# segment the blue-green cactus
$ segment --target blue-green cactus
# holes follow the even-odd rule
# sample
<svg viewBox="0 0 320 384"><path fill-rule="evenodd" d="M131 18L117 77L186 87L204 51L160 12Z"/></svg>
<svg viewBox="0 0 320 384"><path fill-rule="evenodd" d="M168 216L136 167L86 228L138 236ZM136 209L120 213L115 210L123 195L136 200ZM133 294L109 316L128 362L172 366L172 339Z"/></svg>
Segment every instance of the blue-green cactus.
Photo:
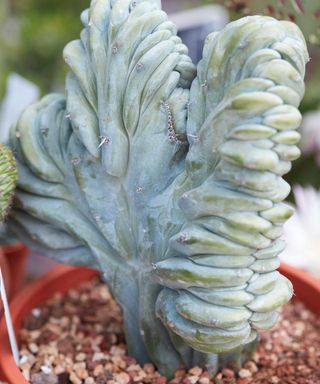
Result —
<svg viewBox="0 0 320 384"><path fill-rule="evenodd" d="M291 215L291 210L280 202L289 194L289 187L282 178L299 154L296 144L300 136L295 131L302 118L297 108L304 92L303 76L307 54L303 37L295 25L260 16L244 18L209 36L205 45L203 59L196 70L187 54L187 49L176 35L176 29L155 0L95 0L81 16L84 27L80 40L70 43L64 51L64 57L71 70L66 83L67 96L49 95L25 111L11 135L11 143L16 151L20 177L15 207L10 220L11 226L27 244L63 262L90 266L101 270L110 288L123 310L128 350L141 362L152 360L168 377L183 361L186 365L207 364L212 368L238 358L240 349L257 339L257 330L270 328L277 320L277 309L292 297L291 283L276 271L283 242L279 239L284 221Z"/></svg>

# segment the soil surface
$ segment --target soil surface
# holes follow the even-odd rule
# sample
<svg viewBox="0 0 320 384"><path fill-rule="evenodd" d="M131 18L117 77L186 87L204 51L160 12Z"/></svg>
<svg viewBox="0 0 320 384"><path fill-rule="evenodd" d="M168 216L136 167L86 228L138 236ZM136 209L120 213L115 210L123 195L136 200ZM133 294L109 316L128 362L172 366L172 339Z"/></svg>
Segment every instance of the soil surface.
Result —
<svg viewBox="0 0 320 384"><path fill-rule="evenodd" d="M261 341L255 354L243 367L236 376L232 370L225 369L217 374L212 380L206 371L196 366L190 370L178 369L173 379L169 381L158 373L152 363L141 366L127 354L123 332L121 311L104 284L96 279L92 282L84 283L76 290L71 290L65 295L57 294L40 307L35 309L27 316L20 334L21 357L20 368L27 380L34 384L132 384L136 383L167 384L252 384L320 384L320 318L306 309L302 303L294 301L284 307L278 325L270 331L261 334Z"/></svg>

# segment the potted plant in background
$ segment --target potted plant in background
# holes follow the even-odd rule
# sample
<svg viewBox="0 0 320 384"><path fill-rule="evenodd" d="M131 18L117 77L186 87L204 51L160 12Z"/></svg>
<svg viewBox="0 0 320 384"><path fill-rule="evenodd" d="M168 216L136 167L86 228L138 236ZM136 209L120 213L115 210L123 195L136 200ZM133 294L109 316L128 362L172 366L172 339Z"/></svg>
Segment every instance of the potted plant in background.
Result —
<svg viewBox="0 0 320 384"><path fill-rule="evenodd" d="M11 134L11 145L15 149L19 170L19 180L15 205L9 220L10 226L26 244L66 263L89 266L101 271L111 291L123 310L126 339L130 353L140 362L153 361L161 372L169 377L180 364L205 366L213 373L220 367L233 362L236 368L256 340L258 331L273 326L277 319L277 309L292 296L292 284L276 270L280 265L278 257L284 246L281 240L282 226L293 211L281 202L291 190L282 177L300 153L297 146L301 116L297 108L304 93L303 77L308 56L302 34L294 24L260 16L244 18L209 36L204 49L204 55L196 70L174 28L160 8L159 1L108 2L97 0L80 16L85 27L79 40L71 43L65 48L64 57L71 69L66 81L66 95L49 95L25 111Z"/></svg>

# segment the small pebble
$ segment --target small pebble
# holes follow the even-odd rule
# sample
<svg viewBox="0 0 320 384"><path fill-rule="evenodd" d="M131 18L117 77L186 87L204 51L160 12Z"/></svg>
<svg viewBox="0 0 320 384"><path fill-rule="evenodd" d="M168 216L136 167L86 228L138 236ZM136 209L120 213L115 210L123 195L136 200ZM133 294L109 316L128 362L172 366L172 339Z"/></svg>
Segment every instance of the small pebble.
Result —
<svg viewBox="0 0 320 384"><path fill-rule="evenodd" d="M41 370L44 374L48 375L51 374L52 370L52 369L45 365L43 365L41 366Z"/></svg>
<svg viewBox="0 0 320 384"><path fill-rule="evenodd" d="M233 370L225 368L225 369L222 370L222 373L223 377L230 378L234 378L235 376L235 374Z"/></svg>
<svg viewBox="0 0 320 384"><path fill-rule="evenodd" d="M79 378L77 376L75 372L71 372L71 373L69 377L69 381L70 380L72 384L82 384L82 380Z"/></svg>
<svg viewBox="0 0 320 384"><path fill-rule="evenodd" d="M93 372L93 376L97 377L98 376L102 373L104 373L104 368L102 364L100 364L96 366Z"/></svg>
<svg viewBox="0 0 320 384"><path fill-rule="evenodd" d="M34 343L29 343L28 346L29 350L34 354L36 354L39 350L38 346Z"/></svg>
<svg viewBox="0 0 320 384"><path fill-rule="evenodd" d="M69 373L67 372L63 372L57 375L58 377L58 384L70 384L69 375Z"/></svg>
<svg viewBox="0 0 320 384"><path fill-rule="evenodd" d="M210 379L207 377L202 377L199 379L199 383L202 384L210 384Z"/></svg>
<svg viewBox="0 0 320 384"><path fill-rule="evenodd" d="M202 368L195 366L197 367L194 367L190 369L189 369L188 373L194 376L195 376L199 377L202 373L203 369L202 371Z"/></svg>
<svg viewBox="0 0 320 384"><path fill-rule="evenodd" d="M154 365L150 363L146 363L143 368L146 373L152 375L153 373L154 375L155 369Z"/></svg>
<svg viewBox="0 0 320 384"><path fill-rule="evenodd" d="M38 308L34 308L31 312L34 317L40 317L41 315L41 310Z"/></svg>
<svg viewBox="0 0 320 384"><path fill-rule="evenodd" d="M128 384L130 381L130 377L127 373L123 372L122 372L118 374L115 374L114 377L115 381L119 384Z"/></svg>
<svg viewBox="0 0 320 384"><path fill-rule="evenodd" d="M75 360L81 362L87 359L85 358L87 357L85 353L80 353L76 355Z"/></svg>
<svg viewBox="0 0 320 384"><path fill-rule="evenodd" d="M188 376L189 383L194 384L196 384L198 382L199 378L199 376Z"/></svg>
<svg viewBox="0 0 320 384"><path fill-rule="evenodd" d="M88 372L85 368L81 367L76 367L78 368L74 368L75 374L76 372L77 377L83 380L85 380L88 376Z"/></svg>
<svg viewBox="0 0 320 384"><path fill-rule="evenodd" d="M249 370L252 374L256 373L258 370L258 368L256 364L252 361L249 361L244 364L244 368Z"/></svg>
<svg viewBox="0 0 320 384"><path fill-rule="evenodd" d="M250 370L246 369L241 369L238 374L239 374L239 377L242 378L247 378L252 377L252 372L251 374Z"/></svg>
<svg viewBox="0 0 320 384"><path fill-rule="evenodd" d="M106 355L104 353L100 352L95 352L93 356L92 361L100 361L106 358Z"/></svg>
<svg viewBox="0 0 320 384"><path fill-rule="evenodd" d="M24 355L20 358L19 363L21 365L22 365L26 363L27 361L28 363L28 356L26 355Z"/></svg>

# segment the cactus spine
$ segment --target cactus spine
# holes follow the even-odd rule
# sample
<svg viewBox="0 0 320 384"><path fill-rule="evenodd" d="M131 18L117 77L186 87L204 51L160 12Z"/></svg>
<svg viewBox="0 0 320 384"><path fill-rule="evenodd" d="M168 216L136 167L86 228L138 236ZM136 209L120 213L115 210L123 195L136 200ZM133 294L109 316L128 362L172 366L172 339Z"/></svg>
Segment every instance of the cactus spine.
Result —
<svg viewBox="0 0 320 384"><path fill-rule="evenodd" d="M303 76L307 53L303 36L293 24L259 16L245 18L208 37L202 60L196 70L187 54L187 49L176 35L176 28L159 8L158 1L96 0L81 16L84 27L80 40L70 43L64 51L64 57L71 70L66 81L66 95L49 95L25 111L11 135L11 145L16 149L20 176L15 208L10 219L11 228L29 245L61 261L99 268L123 310L125 330L129 352L141 362L152 360L167 377L182 363L207 365L214 370L230 361L237 364L256 340L258 330L269 328L277 320L277 309L292 296L292 285L276 271L279 264L278 255L283 247L280 237L282 225L292 212L280 202L288 195L289 187L282 178L300 152L295 145L300 137L295 131L302 118L297 109L304 92Z"/></svg>

